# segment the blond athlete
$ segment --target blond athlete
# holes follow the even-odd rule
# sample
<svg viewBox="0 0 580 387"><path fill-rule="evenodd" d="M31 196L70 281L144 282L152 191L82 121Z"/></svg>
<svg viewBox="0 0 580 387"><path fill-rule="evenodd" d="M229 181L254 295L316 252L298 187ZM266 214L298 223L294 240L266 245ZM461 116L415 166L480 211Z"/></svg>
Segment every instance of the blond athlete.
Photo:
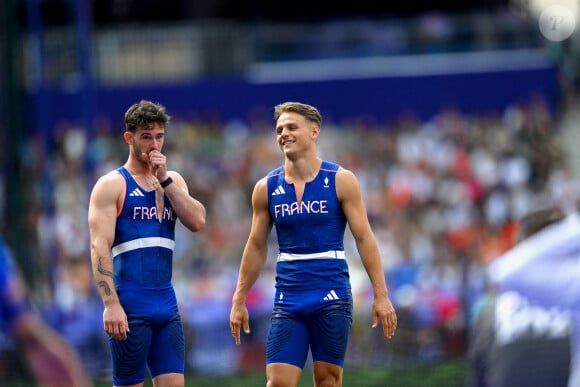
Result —
<svg viewBox="0 0 580 387"><path fill-rule="evenodd" d="M345 354L352 321L353 302L348 268L343 241L347 223L356 241L357 248L373 288L372 327L376 327L380 321L386 338L392 338L397 324L396 313L389 298L379 251L368 220L359 185L354 174L336 164L322 160L317 156L316 143L320 133L321 115L315 107L300 103L288 102L276 106L274 114L277 142L285 157L284 165L270 172L255 185L252 197L253 217L250 234L243 253L236 290L233 296L230 317L231 331L236 343L240 345L240 329L249 334L249 314L246 305L247 295L259 276L267 258L267 240L273 225L276 229L279 247L277 262L276 291L270 329L267 342L266 365L267 387L297 386L309 351L314 361L314 384L318 387L341 386Z"/></svg>

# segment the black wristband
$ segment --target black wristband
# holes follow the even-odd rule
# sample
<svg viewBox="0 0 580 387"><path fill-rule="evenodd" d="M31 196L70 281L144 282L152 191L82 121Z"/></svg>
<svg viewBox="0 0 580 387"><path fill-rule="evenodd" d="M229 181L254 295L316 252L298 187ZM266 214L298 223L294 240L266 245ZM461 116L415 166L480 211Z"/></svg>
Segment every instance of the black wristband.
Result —
<svg viewBox="0 0 580 387"><path fill-rule="evenodd" d="M163 188L165 188L172 183L173 183L173 181L171 177L168 177L167 179L160 183L160 186Z"/></svg>

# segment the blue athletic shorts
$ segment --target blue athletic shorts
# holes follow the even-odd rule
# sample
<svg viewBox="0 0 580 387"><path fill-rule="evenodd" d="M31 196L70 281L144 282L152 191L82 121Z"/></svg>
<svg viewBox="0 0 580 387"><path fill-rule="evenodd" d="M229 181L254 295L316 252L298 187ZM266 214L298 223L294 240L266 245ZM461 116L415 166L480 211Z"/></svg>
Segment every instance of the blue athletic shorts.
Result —
<svg viewBox="0 0 580 387"><path fill-rule="evenodd" d="M288 363L303 369L310 349L314 361L323 361L343 367L352 320L353 303L351 289L337 289L298 291L290 291L277 289L267 342L266 364L275 363Z"/></svg>
<svg viewBox="0 0 580 387"><path fill-rule="evenodd" d="M145 380L147 369L153 378L161 374L172 373L184 373L185 353L185 342L182 322L175 303L175 297L172 289L157 291L155 295L142 292L120 292L119 296L127 314L130 330L126 341L109 338L109 344L112 356L113 372L113 381L115 385L129 385L141 383Z"/></svg>

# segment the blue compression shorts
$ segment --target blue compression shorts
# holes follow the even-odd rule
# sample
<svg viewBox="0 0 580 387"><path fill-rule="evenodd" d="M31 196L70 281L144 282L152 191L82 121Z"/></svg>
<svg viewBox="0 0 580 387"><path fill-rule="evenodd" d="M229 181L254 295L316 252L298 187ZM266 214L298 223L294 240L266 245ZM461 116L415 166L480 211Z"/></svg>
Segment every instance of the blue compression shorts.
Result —
<svg viewBox="0 0 580 387"><path fill-rule="evenodd" d="M141 383L145 380L147 368L152 378L161 374L172 373L184 373L185 351L185 342L182 322L175 301L174 289L164 289L151 292L142 290L138 291L119 292L119 296L127 314L130 331L127 336L127 340L115 340L109 337L109 344L112 356L113 372L113 381L115 385L121 386Z"/></svg>
<svg viewBox="0 0 580 387"><path fill-rule="evenodd" d="M288 363L303 369L310 349L314 361L323 361L343 367L352 320L353 302L351 289L295 291L283 291L277 288L267 343L266 364L275 363Z"/></svg>

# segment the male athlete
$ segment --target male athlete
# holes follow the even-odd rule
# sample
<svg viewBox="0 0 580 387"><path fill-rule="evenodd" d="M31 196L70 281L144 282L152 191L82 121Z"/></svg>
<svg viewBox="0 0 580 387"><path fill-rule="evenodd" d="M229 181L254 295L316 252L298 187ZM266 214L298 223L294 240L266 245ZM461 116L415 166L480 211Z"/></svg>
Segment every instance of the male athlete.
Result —
<svg viewBox="0 0 580 387"><path fill-rule="evenodd" d="M285 157L285 164L257 182L252 195L253 217L251 231L243 253L236 290L233 296L230 318L230 325L236 344L240 344L240 329L249 334L249 318L246 302L248 293L260 274L267 257L267 237L275 224L279 245L275 299L267 345L266 361L267 387L296 386L310 350L314 363L314 382L316 386L342 386L344 360L351 326L353 305L347 260L343 243L345 229L348 224L355 239L359 253L372 285L374 298L372 309L373 328L381 321L385 338L391 338L396 328L397 318L389 297L379 251L369 221L358 182L354 174L336 164L319 159L316 152L316 141L320 132L321 116L315 107L301 103L288 102L276 106L274 114L278 144Z"/></svg>
<svg viewBox="0 0 580 387"><path fill-rule="evenodd" d="M156 387L183 386L185 349L183 328L175 293L171 281L176 219L193 232L200 230L205 224L205 207L189 195L187 185L179 173L167 170L167 160L162 151L166 126L170 119L163 106L147 101L141 101L128 109L125 115L124 139L129 149L128 160L123 166L102 176L95 185L91 194L88 215L91 245L91 257L94 277L104 305L103 321L105 332L109 334L113 365L113 381L115 386L143 386L147 368Z"/></svg>

